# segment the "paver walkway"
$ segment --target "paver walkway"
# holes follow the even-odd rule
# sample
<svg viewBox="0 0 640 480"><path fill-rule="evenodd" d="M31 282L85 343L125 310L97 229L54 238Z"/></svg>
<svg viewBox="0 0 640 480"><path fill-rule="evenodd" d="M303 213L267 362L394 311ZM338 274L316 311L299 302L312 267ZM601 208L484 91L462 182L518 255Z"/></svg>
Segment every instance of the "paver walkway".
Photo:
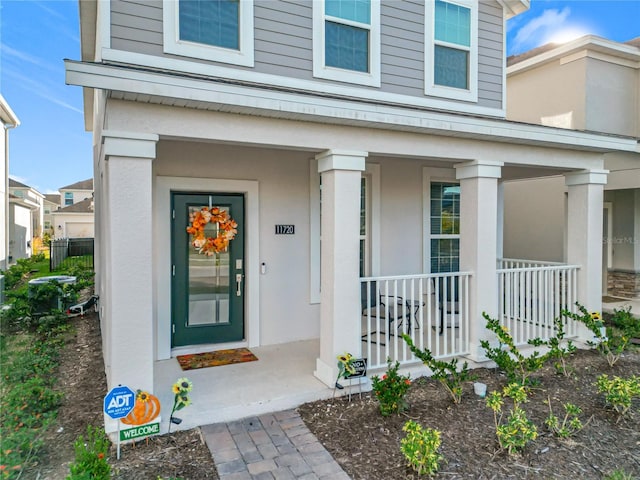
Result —
<svg viewBox="0 0 640 480"><path fill-rule="evenodd" d="M350 480L348 476L330 454L309 430L295 410L288 410L280 412L247 418L235 422L214 424L201 427L202 431L217 468L220 480L287 480L292 479L315 480Z"/></svg>

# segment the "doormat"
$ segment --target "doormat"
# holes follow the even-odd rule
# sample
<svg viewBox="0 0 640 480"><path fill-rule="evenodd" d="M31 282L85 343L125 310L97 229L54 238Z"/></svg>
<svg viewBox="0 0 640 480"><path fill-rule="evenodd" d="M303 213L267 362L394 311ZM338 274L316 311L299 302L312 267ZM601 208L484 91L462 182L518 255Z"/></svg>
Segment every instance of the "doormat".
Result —
<svg viewBox="0 0 640 480"><path fill-rule="evenodd" d="M182 370L188 370L212 367L247 362L259 360L253 353L246 348L240 348L238 349L229 349L197 354L178 355L177 358Z"/></svg>

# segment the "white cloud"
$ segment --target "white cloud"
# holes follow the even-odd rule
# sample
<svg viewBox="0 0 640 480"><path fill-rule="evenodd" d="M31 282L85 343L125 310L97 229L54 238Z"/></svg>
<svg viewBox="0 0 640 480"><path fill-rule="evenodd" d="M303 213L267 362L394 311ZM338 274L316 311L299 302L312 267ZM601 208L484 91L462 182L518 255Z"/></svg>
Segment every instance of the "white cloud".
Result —
<svg viewBox="0 0 640 480"><path fill-rule="evenodd" d="M546 42L549 36L554 32L562 28L564 24L571 12L570 7L566 7L561 10L555 9L544 10L542 14L534 18L522 26L515 35L511 49L513 53L519 53L527 49L536 47Z"/></svg>

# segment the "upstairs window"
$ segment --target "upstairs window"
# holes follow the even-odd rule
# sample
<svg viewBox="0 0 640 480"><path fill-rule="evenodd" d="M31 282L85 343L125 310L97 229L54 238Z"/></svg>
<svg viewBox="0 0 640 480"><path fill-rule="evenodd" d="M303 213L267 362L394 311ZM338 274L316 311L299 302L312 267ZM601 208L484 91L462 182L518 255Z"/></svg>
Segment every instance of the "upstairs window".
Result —
<svg viewBox="0 0 640 480"><path fill-rule="evenodd" d="M426 16L425 29L426 47L425 52L426 78L425 94L464 100L477 101L477 3L466 0L456 0L452 1L436 0L431 2L426 2Z"/></svg>
<svg viewBox="0 0 640 480"><path fill-rule="evenodd" d="M74 197L73 192L65 192L64 197L64 205L66 206L73 205L74 201Z"/></svg>
<svg viewBox="0 0 640 480"><path fill-rule="evenodd" d="M163 9L164 23L164 52L173 54L245 66L254 66L253 45L254 38L253 29L253 0L165 0Z"/></svg>
<svg viewBox="0 0 640 480"><path fill-rule="evenodd" d="M380 5L378 0L326 0L314 2L314 35L314 77L373 86L380 86Z"/></svg>

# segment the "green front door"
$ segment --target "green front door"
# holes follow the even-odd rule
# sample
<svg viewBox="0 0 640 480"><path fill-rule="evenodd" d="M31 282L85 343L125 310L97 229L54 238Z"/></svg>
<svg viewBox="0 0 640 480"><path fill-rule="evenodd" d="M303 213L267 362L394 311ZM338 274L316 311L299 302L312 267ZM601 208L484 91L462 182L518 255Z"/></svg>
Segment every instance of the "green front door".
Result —
<svg viewBox="0 0 640 480"><path fill-rule="evenodd" d="M244 197L240 194L200 194L172 193L172 226L172 347L208 343L219 343L241 341L244 337ZM204 226L204 232L198 235L198 226ZM192 228L191 233L186 232L188 227ZM234 229L233 221L238 225Z"/></svg>

